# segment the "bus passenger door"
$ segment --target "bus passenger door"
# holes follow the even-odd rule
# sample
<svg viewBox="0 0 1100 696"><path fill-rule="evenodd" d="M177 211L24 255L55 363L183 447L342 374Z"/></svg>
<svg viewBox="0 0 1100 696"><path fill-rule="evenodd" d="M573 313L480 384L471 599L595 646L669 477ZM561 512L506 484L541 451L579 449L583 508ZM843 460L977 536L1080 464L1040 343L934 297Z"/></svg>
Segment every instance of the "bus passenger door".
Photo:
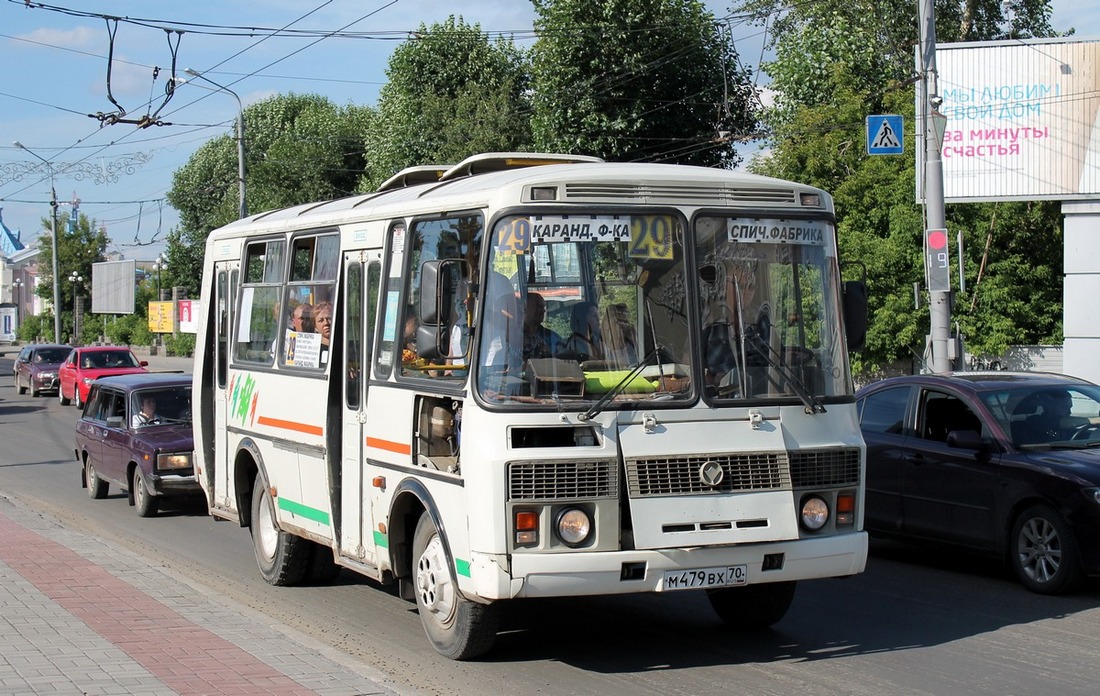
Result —
<svg viewBox="0 0 1100 696"><path fill-rule="evenodd" d="M344 312L346 347L342 373L344 378L341 456L342 471L341 502L342 519L340 547L343 554L363 563L375 565L374 527L371 512L371 482L367 480L364 453L365 419L370 368L373 361L372 345L380 280L381 256L380 249L345 253Z"/></svg>
<svg viewBox="0 0 1100 696"><path fill-rule="evenodd" d="M215 508L228 510L233 508L233 497L230 489L232 456L229 450L228 433L231 390L229 367L233 321L237 283L239 279L239 261L233 261L215 264L215 275L214 302L215 310L214 373L213 377L214 427L212 432L214 440L213 504Z"/></svg>

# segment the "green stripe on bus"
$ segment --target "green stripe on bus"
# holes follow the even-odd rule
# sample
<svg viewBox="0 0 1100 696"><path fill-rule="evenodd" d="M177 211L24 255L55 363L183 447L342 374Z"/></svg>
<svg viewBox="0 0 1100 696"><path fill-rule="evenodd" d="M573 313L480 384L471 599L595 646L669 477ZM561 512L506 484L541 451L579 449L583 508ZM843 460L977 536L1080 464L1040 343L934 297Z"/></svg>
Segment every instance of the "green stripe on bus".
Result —
<svg viewBox="0 0 1100 696"><path fill-rule="evenodd" d="M382 532L375 530L373 531L374 541L376 546L384 548L388 548L388 536Z"/></svg>
<svg viewBox="0 0 1100 696"><path fill-rule="evenodd" d="M321 510L309 507L303 504L280 497L278 503L280 508L289 512L322 524L326 525L330 525L330 518L329 514Z"/></svg>
<svg viewBox="0 0 1100 696"><path fill-rule="evenodd" d="M455 564L456 572L460 575L466 577L470 577L470 565L469 561L462 560L460 559L456 559Z"/></svg>

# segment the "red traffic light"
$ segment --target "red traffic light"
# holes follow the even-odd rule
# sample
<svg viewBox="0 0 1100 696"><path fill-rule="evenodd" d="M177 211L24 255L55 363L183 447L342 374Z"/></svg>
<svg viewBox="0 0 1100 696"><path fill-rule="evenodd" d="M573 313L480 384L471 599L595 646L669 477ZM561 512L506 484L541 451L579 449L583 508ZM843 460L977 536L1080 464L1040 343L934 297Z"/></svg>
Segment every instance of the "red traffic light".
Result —
<svg viewBox="0 0 1100 696"><path fill-rule="evenodd" d="M945 248L947 244L947 231L943 229L933 229L927 231L927 245L929 249L939 250Z"/></svg>

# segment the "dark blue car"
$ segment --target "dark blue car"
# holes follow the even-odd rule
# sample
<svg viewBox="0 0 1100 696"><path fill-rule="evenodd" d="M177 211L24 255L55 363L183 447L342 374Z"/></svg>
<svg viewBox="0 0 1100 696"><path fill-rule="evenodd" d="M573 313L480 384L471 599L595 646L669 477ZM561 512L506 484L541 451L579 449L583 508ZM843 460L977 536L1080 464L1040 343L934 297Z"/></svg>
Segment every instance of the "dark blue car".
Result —
<svg viewBox="0 0 1100 696"><path fill-rule="evenodd" d="M857 391L859 417L867 448L865 529L875 535L950 544L1005 558L1023 585L1036 593L1053 594L1071 591L1083 577L1100 575L1100 387L1079 379L1056 374L995 372L908 376L883 380Z"/></svg>
<svg viewBox="0 0 1100 696"><path fill-rule="evenodd" d="M142 517L155 516L161 497L171 495L197 495L201 493L193 470L194 444L191 417L192 376L185 374L143 373L100 378L93 383L81 416L76 425L76 458L81 464L81 482L93 499L105 498L111 484L129 492L129 499Z"/></svg>

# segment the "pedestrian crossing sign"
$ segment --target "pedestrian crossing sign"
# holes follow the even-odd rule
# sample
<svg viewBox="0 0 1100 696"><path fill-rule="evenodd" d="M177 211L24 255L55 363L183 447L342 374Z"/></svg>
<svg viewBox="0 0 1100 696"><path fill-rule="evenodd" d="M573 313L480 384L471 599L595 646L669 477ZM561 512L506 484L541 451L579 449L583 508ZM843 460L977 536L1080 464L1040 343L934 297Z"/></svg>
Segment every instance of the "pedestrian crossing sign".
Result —
<svg viewBox="0 0 1100 696"><path fill-rule="evenodd" d="M903 144L903 119L901 115L871 115L866 117L867 145L867 155L883 155L902 154L904 149Z"/></svg>

